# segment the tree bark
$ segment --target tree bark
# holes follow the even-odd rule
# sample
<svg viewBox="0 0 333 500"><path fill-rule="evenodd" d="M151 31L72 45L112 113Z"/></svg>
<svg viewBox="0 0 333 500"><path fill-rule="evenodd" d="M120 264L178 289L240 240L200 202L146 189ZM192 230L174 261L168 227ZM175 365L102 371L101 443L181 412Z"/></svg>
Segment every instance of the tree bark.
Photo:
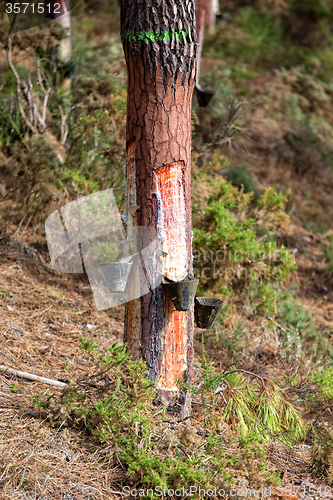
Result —
<svg viewBox="0 0 333 500"><path fill-rule="evenodd" d="M190 185L191 177L191 115L192 95L196 77L196 60L197 50L194 0L121 0L121 34L128 73L127 126L127 158L126 209L127 233L130 243L130 250L133 254L138 248L133 229L137 226L154 227L157 231L157 245L162 255L163 274L174 281L180 281L192 272L192 246ZM150 378L156 382L162 398L170 403L179 400L178 379L190 380L193 355L193 310L177 312L161 284L145 295L126 304L125 339L134 359L141 357L147 362ZM190 400L187 393L181 407L183 415L188 415ZM153 262L150 270L153 284L158 278L157 264ZM130 209L138 205L137 211Z"/></svg>

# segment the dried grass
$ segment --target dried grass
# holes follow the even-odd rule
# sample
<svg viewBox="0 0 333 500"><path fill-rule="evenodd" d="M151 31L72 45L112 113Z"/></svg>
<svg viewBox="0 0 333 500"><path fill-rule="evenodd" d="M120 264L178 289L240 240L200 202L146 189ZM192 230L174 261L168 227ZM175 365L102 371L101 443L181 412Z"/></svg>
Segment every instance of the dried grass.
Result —
<svg viewBox="0 0 333 500"><path fill-rule="evenodd" d="M43 376L66 380L72 370L89 373L93 368L89 360L77 355L77 349L81 335L92 337L96 336L101 347L107 349L117 340L121 340L123 327L123 311L121 307L113 309L112 314L103 314L96 311L88 283L83 276L51 275L22 251L22 246L17 242L3 245L0 251L0 363ZM120 497L112 493L123 474L121 467L113 463L112 454L84 436L65 428L52 429L44 422L35 418L37 414L31 396L48 388L41 384L19 379L14 387L15 378L0 374L0 497L8 500L29 499L78 499L111 499ZM60 393L57 389L51 388L51 392ZM71 368L66 370L66 360Z"/></svg>
<svg viewBox="0 0 333 500"><path fill-rule="evenodd" d="M81 336L95 337L101 349L107 349L116 341L121 341L123 332L123 307L114 308L103 313L96 310L88 282L83 275L64 276L59 273L51 274L46 270L48 263L43 267L33 255L24 253L22 240L0 241L0 363L13 368L64 381L75 375L94 373L94 367L89 359L77 351ZM36 408L31 396L46 391L60 395L60 390L26 380L18 379L0 372L0 497L7 500L30 499L74 500L122 498L121 483L126 473L118 461L112 448L99 445L88 436L63 425L54 429ZM186 453L192 453L191 449L202 436L206 436L212 431L203 427L204 417L201 404L195 404L193 418L187 422L181 422L170 414L162 429L156 429L160 454L165 456L175 446L185 446ZM302 480L307 477L306 471L311 461L308 450L297 449L287 452L284 447L275 445L272 449L265 445L269 454L268 470L285 472L287 468L297 471L297 475L286 474L283 484L288 484L296 478ZM264 325L249 324L249 333L252 339L252 348L265 350L274 340L266 337ZM218 431L225 441L226 454L235 454L242 462L242 454L235 441L229 440L234 431L226 425ZM240 478L243 473L256 480L249 463L244 465L246 470L230 471ZM230 316L230 321L235 321L240 313L236 307ZM253 368L261 373L265 368L266 362ZM275 376L281 367L271 367ZM196 351L201 352L201 346L198 342Z"/></svg>
<svg viewBox="0 0 333 500"><path fill-rule="evenodd" d="M114 483L121 478L121 471L111 463L106 462L105 451L99 447L92 445L67 429L54 431L29 416L22 417L21 412L13 409L6 409L1 413L0 432L0 452L1 456L0 471L0 482L2 493L2 498L11 499L33 499L37 498L50 499L107 499L117 498L110 492L114 487Z"/></svg>

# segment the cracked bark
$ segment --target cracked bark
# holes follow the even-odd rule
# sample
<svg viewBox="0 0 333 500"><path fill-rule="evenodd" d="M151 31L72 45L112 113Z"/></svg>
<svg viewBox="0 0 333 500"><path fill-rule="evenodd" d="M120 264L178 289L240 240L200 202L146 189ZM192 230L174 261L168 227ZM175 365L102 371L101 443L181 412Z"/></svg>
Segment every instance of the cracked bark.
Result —
<svg viewBox="0 0 333 500"><path fill-rule="evenodd" d="M134 225L157 228L159 247L169 252L163 259L163 273L180 280L183 273L192 273L190 173L191 139L191 113L192 95L196 77L196 62L197 50L194 0L121 0L121 32L128 74L127 123L127 149L128 153L126 199L127 231L129 235ZM148 294L127 304L125 319L125 339L134 358L142 357L147 363L150 378L156 381L162 397L171 403L180 398L176 382L177 378L190 379L193 354L193 311L177 312L160 284ZM186 394L182 414L188 416L190 400ZM141 207L133 216L128 209L134 205ZM157 276L157 269L151 269L152 274ZM135 241L130 250L135 251Z"/></svg>

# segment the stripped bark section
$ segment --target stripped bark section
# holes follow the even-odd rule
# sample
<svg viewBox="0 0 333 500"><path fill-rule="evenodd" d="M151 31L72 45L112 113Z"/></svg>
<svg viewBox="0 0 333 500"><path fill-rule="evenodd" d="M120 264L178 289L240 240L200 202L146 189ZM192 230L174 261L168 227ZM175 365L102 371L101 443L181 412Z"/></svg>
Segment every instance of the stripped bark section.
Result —
<svg viewBox="0 0 333 500"><path fill-rule="evenodd" d="M165 293L165 315L166 319L165 334L165 338L163 358L160 375L157 385L158 388L168 393L169 399L172 399L172 394L180 390L175 382L179 379L184 379L184 375L187 368L187 359L186 333L189 326L188 315L187 311L176 311L170 298Z"/></svg>
<svg viewBox="0 0 333 500"><path fill-rule="evenodd" d="M155 186L159 209L157 227L162 251L166 254L163 258L163 275L174 281L181 281L188 275L188 261L185 192L184 187L184 167L183 162L175 162L167 166L163 167L154 172Z"/></svg>
<svg viewBox="0 0 333 500"><path fill-rule="evenodd" d="M125 211L126 217L127 254L130 255L137 253L138 249L136 228L138 224L137 210L132 209L137 206L136 166L135 160L136 146L133 141L128 148L127 156L126 175L127 180L126 185ZM132 359L139 359L141 354L141 330L142 326L141 321L141 297L130 301L127 304L125 316L125 332L124 339L127 344L128 349L131 353ZM131 279L138 283L139 278L137 268L133 268Z"/></svg>
<svg viewBox="0 0 333 500"><path fill-rule="evenodd" d="M189 262L188 258L186 218L186 201L184 185L184 162L174 162L154 171L154 180L157 203L157 228L160 247L165 254L163 258L163 275L174 281L181 281L187 276ZM177 391L176 379L183 378L187 365L186 360L186 333L188 329L188 314L184 311L176 311L168 294L164 292L164 310L165 322L163 336L164 340L163 351L163 359L158 384L159 388L168 392Z"/></svg>

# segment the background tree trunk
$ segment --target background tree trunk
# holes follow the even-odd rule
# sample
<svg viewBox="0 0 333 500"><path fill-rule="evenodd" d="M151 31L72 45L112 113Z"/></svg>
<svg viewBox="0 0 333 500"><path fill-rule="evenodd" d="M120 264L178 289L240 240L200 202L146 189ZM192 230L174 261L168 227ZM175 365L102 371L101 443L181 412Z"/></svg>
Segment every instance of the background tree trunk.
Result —
<svg viewBox="0 0 333 500"><path fill-rule="evenodd" d="M143 1L121 0L121 32L128 73L127 128L127 170L126 207L127 231L130 241L131 253L135 252L137 247L132 228L139 225L157 228L159 250L163 251L163 274L178 282L192 272L192 249L190 180L191 176L191 115L192 95L196 77L196 56L197 50L194 0L147 0ZM156 380L161 396L169 402L179 401L179 392L176 382L179 378L190 380L193 355L193 311L176 311L171 300L160 285L147 294L126 304L125 338L134 358L143 357L147 362L150 378ZM190 401L188 395L182 403L184 415L188 414ZM151 270L154 282L158 275L156 261ZM130 208L136 205L140 208L136 212Z"/></svg>
<svg viewBox="0 0 333 500"><path fill-rule="evenodd" d="M71 77L73 72L72 53L72 34L71 11L71 0L52 0L51 3L52 7L49 17L57 21L67 32L67 36L60 41L57 50L57 59L62 67L63 75L63 80L61 81L60 88L66 91L70 89L71 83ZM60 5L60 7L55 8L55 5Z"/></svg>
<svg viewBox="0 0 333 500"><path fill-rule="evenodd" d="M207 0L196 0L196 25L198 40L198 46L197 69L197 78L196 82L199 86L200 75L201 63L201 58L203 46L204 38L205 23L206 15Z"/></svg>

